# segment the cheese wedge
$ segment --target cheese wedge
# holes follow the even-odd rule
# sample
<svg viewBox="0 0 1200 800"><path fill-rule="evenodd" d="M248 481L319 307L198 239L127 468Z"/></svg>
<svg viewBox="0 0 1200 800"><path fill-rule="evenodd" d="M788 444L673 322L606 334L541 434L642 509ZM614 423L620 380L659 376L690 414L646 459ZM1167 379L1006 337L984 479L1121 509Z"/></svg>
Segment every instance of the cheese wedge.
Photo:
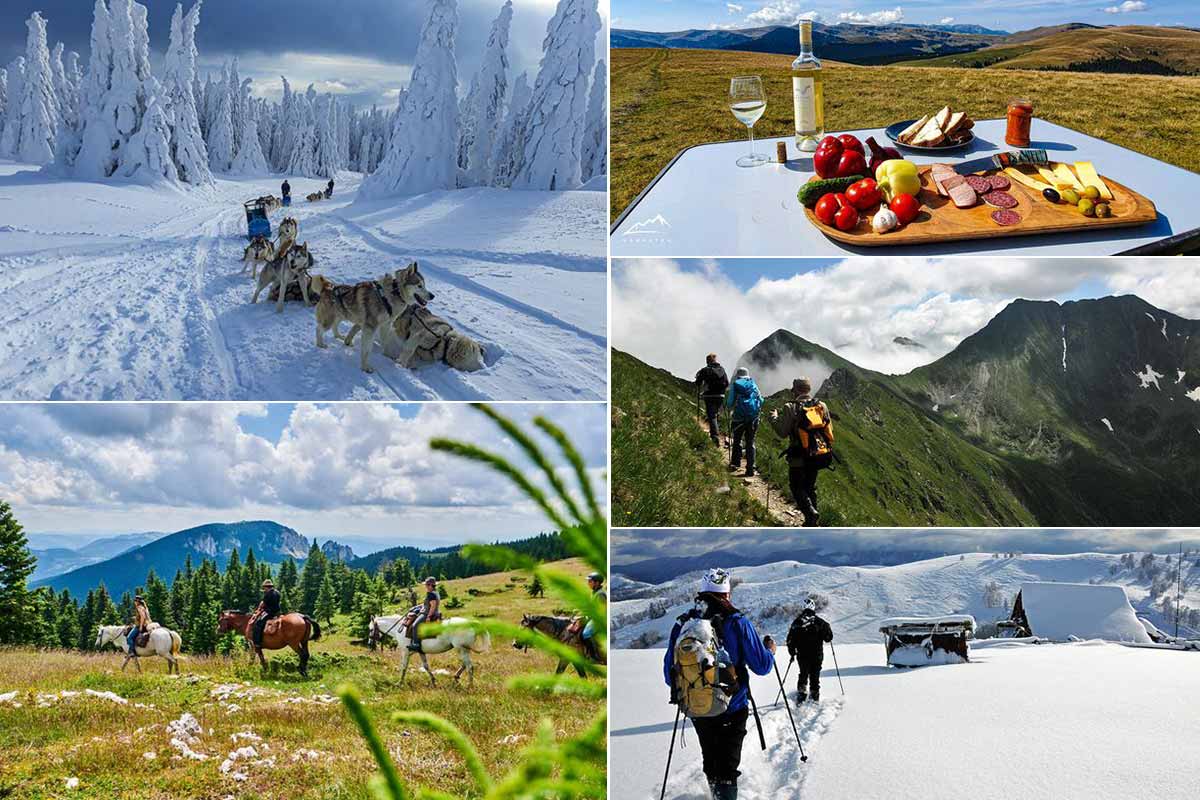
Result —
<svg viewBox="0 0 1200 800"><path fill-rule="evenodd" d="M1049 185L1061 190L1065 188L1073 188L1071 182L1064 182L1062 178L1058 176L1055 172L1048 168L1039 166L1037 169L1039 174Z"/></svg>
<svg viewBox="0 0 1200 800"><path fill-rule="evenodd" d="M1078 175L1081 182L1086 186L1093 186L1099 191L1102 198L1106 200L1114 200L1113 195L1111 191L1097 173L1092 162L1076 162L1074 165L1075 170Z"/></svg>
<svg viewBox="0 0 1200 800"><path fill-rule="evenodd" d="M1078 191L1083 191L1084 186L1078 179L1075 174L1067 164L1055 162L1053 164L1054 174L1067 185Z"/></svg>
<svg viewBox="0 0 1200 800"><path fill-rule="evenodd" d="M1011 166L1004 169L1003 173L1013 180L1040 193L1043 189L1048 188L1048 184Z"/></svg>

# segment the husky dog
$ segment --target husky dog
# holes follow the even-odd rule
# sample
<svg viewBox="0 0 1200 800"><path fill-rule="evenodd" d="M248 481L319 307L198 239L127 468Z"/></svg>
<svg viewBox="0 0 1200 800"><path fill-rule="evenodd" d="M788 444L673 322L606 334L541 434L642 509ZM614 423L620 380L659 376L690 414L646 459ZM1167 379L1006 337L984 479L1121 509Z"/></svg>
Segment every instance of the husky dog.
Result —
<svg viewBox="0 0 1200 800"><path fill-rule="evenodd" d="M316 202L325 199L325 195L321 192L311 193L305 196L308 202Z"/></svg>
<svg viewBox="0 0 1200 800"><path fill-rule="evenodd" d="M274 260L276 253L274 244L262 235L256 235L245 249L243 258L244 266L240 274L245 274L248 268L253 279L257 279L259 261L268 263Z"/></svg>
<svg viewBox="0 0 1200 800"><path fill-rule="evenodd" d="M298 237L298 222L293 217L286 217L280 224L278 231L278 237L276 241L276 249L277 253L282 253L296 241Z"/></svg>
<svg viewBox="0 0 1200 800"><path fill-rule="evenodd" d="M281 313L289 284L293 279L299 284L305 305L310 305L308 290L312 282L309 271L316 259L310 254L306 241L305 244L292 246L282 252L273 260L264 265L259 276L256 289L250 302L256 303L259 295L267 286L277 286L279 293L276 302L276 313Z"/></svg>
<svg viewBox="0 0 1200 800"><path fill-rule="evenodd" d="M484 368L484 349L480 344L468 336L455 330L449 322L433 313L423 306L411 305L395 321L390 332L396 335L381 337L384 353L405 368L414 368L421 364L442 361L454 369L465 371L475 371Z"/></svg>
<svg viewBox="0 0 1200 800"><path fill-rule="evenodd" d="M355 336L361 329L360 352L360 368L367 373L375 371L368 365L368 355L377 335L386 336L397 317L412 305L424 305L434 296L425 288L424 281L414 262L408 267L374 281L367 281L352 285L337 285L319 276L313 277L313 288L321 293L316 310L316 345L325 349L324 333L332 329L336 337L341 320L349 321L353 325L343 340L347 346L352 345Z"/></svg>

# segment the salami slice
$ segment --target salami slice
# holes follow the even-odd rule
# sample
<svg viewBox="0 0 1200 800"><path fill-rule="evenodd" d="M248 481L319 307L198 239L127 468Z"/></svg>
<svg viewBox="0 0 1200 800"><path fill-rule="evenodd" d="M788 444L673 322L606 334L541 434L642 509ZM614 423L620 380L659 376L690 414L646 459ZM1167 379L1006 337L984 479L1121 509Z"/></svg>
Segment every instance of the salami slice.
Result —
<svg viewBox="0 0 1200 800"><path fill-rule="evenodd" d="M988 204L997 208L1008 209L1015 207L1018 203L1017 199L1012 195L1006 192L998 190L994 190L982 195L982 199Z"/></svg>
<svg viewBox="0 0 1200 800"><path fill-rule="evenodd" d="M988 178L984 176L979 176L971 175L966 178L966 181L977 193L982 194L989 192L994 188Z"/></svg>
<svg viewBox="0 0 1200 800"><path fill-rule="evenodd" d="M1005 209L999 209L991 213L991 217L993 221L1000 225L1005 226L1013 225L1019 223L1022 219L1020 215L1013 211Z"/></svg>
<svg viewBox="0 0 1200 800"><path fill-rule="evenodd" d="M987 178L988 181L992 190L1006 191L1011 188L1011 182L1005 175L992 175Z"/></svg>

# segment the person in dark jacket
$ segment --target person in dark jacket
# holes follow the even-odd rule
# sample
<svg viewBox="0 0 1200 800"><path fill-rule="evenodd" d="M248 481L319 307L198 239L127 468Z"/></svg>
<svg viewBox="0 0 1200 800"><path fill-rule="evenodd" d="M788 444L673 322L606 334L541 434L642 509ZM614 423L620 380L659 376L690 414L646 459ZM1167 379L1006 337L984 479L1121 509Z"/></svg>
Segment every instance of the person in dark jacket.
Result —
<svg viewBox="0 0 1200 800"><path fill-rule="evenodd" d="M281 194L284 199L289 199L291 195L291 190L290 183L285 179L281 186Z"/></svg>
<svg viewBox="0 0 1200 800"><path fill-rule="evenodd" d="M726 392L729 387L728 377L723 367L718 361L715 353L709 353L706 358L706 366L697 372L694 381L703 401L711 439L716 445L720 445L717 417L724 402Z"/></svg>
<svg viewBox="0 0 1200 800"><path fill-rule="evenodd" d="M804 609L791 625L788 632L786 642L789 655L796 660L798 668L797 702L803 703L809 696L815 702L819 702L820 694L820 676L823 662L824 644L832 641L833 636L831 628L827 621L817 615L814 602L811 598L806 601Z"/></svg>
<svg viewBox="0 0 1200 800"><path fill-rule="evenodd" d="M745 477L752 477L755 473L755 462L756 454L755 441L762 401L761 393L745 367L738 367L735 372L735 379L729 387L725 405L732 410L731 421L732 447L731 451L730 468L735 470L741 467L743 447L743 441L745 445L746 468Z"/></svg>
<svg viewBox="0 0 1200 800"><path fill-rule="evenodd" d="M437 590L437 579L431 576L424 581L426 592L420 611L411 623L408 629L408 636L410 641L408 648L414 652L421 652L421 642L418 629L422 623L439 621L442 617L440 609L440 595Z"/></svg>
<svg viewBox="0 0 1200 800"><path fill-rule="evenodd" d="M788 440L787 458L789 469L789 486L795 503L804 515L804 527L817 527L820 518L817 493L817 480L822 466L811 459L802 445L800 429L809 409L816 409L825 423L819 433L831 446L834 440L831 415L825 403L812 397L812 382L804 376L794 380L792 388L793 400L787 403L780 409L773 410L770 415L770 423L776 434ZM805 436L813 435L805 432Z"/></svg>
<svg viewBox="0 0 1200 800"><path fill-rule="evenodd" d="M324 193L326 199L331 198L333 193L334 187L334 180L331 178L328 182Z"/></svg>
<svg viewBox="0 0 1200 800"><path fill-rule="evenodd" d="M273 582L269 579L263 581L261 588L263 593L262 599L255 610L255 618L253 630L253 639L255 647L261 648L264 631L267 623L271 619L281 615L281 595L274 587Z"/></svg>
<svg viewBox="0 0 1200 800"><path fill-rule="evenodd" d="M737 676L737 688L724 714L713 717L697 717L691 719L701 747L704 772L714 800L737 800L739 769L749 712L749 672L767 676L774 668L775 645L769 636L761 639L751 623L730 601L730 577L724 569L713 569L704 574L694 610L678 618L672 630L664 661L664 680L674 690L673 671L675 645L683 625L690 619L699 618L710 619L719 630L720 642Z"/></svg>

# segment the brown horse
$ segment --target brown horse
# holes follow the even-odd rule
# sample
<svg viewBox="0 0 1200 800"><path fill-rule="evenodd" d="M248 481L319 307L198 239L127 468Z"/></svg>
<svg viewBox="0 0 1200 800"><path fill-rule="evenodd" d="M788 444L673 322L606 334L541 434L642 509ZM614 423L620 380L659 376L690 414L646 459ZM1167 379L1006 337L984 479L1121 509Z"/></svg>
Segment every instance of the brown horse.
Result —
<svg viewBox="0 0 1200 800"><path fill-rule="evenodd" d="M308 642L320 640L321 631L317 621L303 614L293 612L276 617L263 633L262 647L255 647L253 641L252 621L253 613L227 610L221 613L218 623L218 632L223 634L229 631L235 631L242 634L258 656L261 666L265 669L267 665L263 650L277 650L288 646L299 655L299 673L307 678L307 667L310 656Z"/></svg>
<svg viewBox="0 0 1200 800"><path fill-rule="evenodd" d="M567 617L524 614L520 623L521 627L537 631L572 647L589 660L595 661L582 638L583 621ZM562 674L568 666L567 661L560 659L555 674ZM528 646L514 641L514 647L527 651ZM580 677L586 677L586 673L581 668L575 667ZM597 663L605 664L606 660L602 657Z"/></svg>

